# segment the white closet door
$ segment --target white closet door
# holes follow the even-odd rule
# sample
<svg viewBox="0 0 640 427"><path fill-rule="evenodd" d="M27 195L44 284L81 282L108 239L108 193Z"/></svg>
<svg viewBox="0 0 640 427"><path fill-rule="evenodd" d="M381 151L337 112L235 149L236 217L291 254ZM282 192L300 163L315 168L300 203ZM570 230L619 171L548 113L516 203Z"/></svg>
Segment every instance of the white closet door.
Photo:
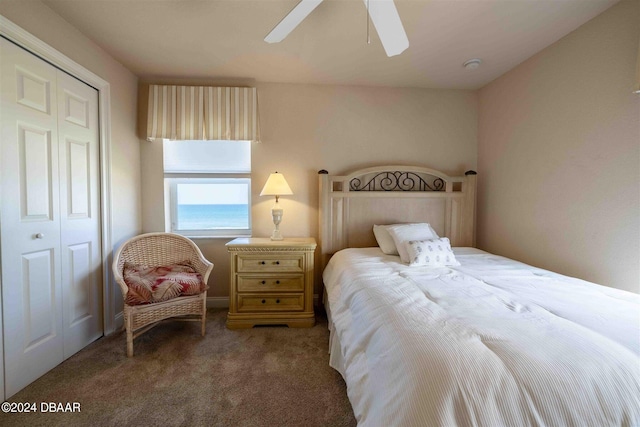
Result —
<svg viewBox="0 0 640 427"><path fill-rule="evenodd" d="M103 334L100 211L98 93L92 88L0 37L0 123L2 140L0 146L0 233L4 351L5 398L9 397Z"/></svg>
<svg viewBox="0 0 640 427"><path fill-rule="evenodd" d="M97 90L58 70L57 88L60 186L61 250L61 271L63 291L64 358L69 357L99 337L103 335L101 250L100 231L99 145L98 102Z"/></svg>
<svg viewBox="0 0 640 427"><path fill-rule="evenodd" d="M59 174L58 156L56 68L35 57L4 39L0 39L0 71L1 103L0 119L2 138L0 146L1 218L2 295L3 309L5 388L7 398L55 366L63 360L62 293L60 263Z"/></svg>

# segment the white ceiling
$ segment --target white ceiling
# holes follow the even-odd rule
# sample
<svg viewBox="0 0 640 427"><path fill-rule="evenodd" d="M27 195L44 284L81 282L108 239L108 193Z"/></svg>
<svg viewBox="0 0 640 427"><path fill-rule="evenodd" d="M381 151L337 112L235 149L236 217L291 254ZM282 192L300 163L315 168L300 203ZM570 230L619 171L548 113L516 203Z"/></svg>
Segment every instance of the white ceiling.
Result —
<svg viewBox="0 0 640 427"><path fill-rule="evenodd" d="M310 83L435 88L475 89L483 86L616 3L619 0L394 0L410 41L410 47L399 56L387 58L374 29L370 26L371 44L366 44L367 18L363 0L326 0L315 10L280 44L268 44L262 40L278 22L297 4L299 0L44 0L47 5L141 78L242 79L265 82ZM483 64L475 72L464 69L461 64L470 58L482 58Z"/></svg>

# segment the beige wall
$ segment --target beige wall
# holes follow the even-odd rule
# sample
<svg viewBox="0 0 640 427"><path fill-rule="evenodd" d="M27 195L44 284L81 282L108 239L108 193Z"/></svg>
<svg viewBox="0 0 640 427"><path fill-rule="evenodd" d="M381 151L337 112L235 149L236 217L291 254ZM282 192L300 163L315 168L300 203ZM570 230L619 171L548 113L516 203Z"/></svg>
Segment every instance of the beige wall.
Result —
<svg viewBox="0 0 640 427"><path fill-rule="evenodd" d="M273 227L270 212L273 198L258 196L269 174L276 170L284 174L295 195L280 198L285 211L281 231L286 236L318 236L318 170L326 169L333 173L343 173L352 169L391 163L425 165L455 176L476 167L477 98L473 91L439 90L257 83L258 90L262 143L252 145L253 236L270 236ZM145 142L141 134L143 161L143 231L158 231L164 228L161 143ZM210 283L209 296L228 296L229 258L224 246L228 239L204 239L197 241L204 253L215 265ZM141 101L146 95L146 89L141 86ZM320 282L316 280L316 293L320 292Z"/></svg>
<svg viewBox="0 0 640 427"><path fill-rule="evenodd" d="M478 243L481 248L545 268L609 286L639 292L640 288L640 96L632 94L640 28L640 1L622 1L479 91L478 163L479 177Z"/></svg>
<svg viewBox="0 0 640 427"><path fill-rule="evenodd" d="M285 174L295 194L281 199L286 213L281 229L286 236L317 236L317 170L324 168L333 173L384 163L422 164L456 175L468 169L479 169L478 243L481 247L540 266L611 286L638 291L640 253L639 198L639 99L630 95L638 38L638 1L622 2L481 90L477 92L465 91L256 83L251 81L182 81L200 84L255 84L259 91L263 143L253 145L253 235L268 236L272 228L269 212L272 200L258 195L267 175L275 169ZM145 142L143 125L135 136L138 84L135 76L40 1L1 0L0 13L111 83L112 129L113 246L140 232L164 229L161 144ZM212 278L210 296L228 296L228 259L222 239L208 239L197 241L205 253L216 265ZM138 114L144 109L145 84L139 87L142 97Z"/></svg>
<svg viewBox="0 0 640 427"><path fill-rule="evenodd" d="M136 131L137 77L130 72L94 43L69 24L40 1L21 1L1 0L0 5L0 13L13 22L78 63L110 83L111 109L111 186L114 196L112 200L112 240L114 248L118 247L123 241L139 232L141 228L140 201L140 146ZM117 294L116 303L116 312L123 310L118 286L113 286Z"/></svg>

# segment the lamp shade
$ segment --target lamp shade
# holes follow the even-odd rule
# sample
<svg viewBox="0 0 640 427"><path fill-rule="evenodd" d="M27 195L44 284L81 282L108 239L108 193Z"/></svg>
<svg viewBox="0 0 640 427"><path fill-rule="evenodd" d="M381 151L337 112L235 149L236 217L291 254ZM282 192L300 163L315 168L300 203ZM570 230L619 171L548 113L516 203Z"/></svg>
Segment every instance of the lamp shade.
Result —
<svg viewBox="0 0 640 427"><path fill-rule="evenodd" d="M262 196L272 196L291 195L293 194L290 188L283 175L277 172L271 173L260 194Z"/></svg>

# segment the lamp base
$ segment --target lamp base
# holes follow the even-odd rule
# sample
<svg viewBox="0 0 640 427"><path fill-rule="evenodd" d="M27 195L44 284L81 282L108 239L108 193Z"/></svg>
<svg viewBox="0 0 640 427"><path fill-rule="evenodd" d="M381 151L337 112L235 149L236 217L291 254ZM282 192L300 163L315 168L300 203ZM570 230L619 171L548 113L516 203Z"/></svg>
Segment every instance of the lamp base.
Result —
<svg viewBox="0 0 640 427"><path fill-rule="evenodd" d="M282 219L283 214L283 210L280 206L276 198L276 204L272 208L272 216L275 228L274 229L271 238L272 241L280 241L284 239L279 229L279 225Z"/></svg>
<svg viewBox="0 0 640 427"><path fill-rule="evenodd" d="M274 230L270 238L273 241L279 241L284 240L284 238L278 229L274 229Z"/></svg>

